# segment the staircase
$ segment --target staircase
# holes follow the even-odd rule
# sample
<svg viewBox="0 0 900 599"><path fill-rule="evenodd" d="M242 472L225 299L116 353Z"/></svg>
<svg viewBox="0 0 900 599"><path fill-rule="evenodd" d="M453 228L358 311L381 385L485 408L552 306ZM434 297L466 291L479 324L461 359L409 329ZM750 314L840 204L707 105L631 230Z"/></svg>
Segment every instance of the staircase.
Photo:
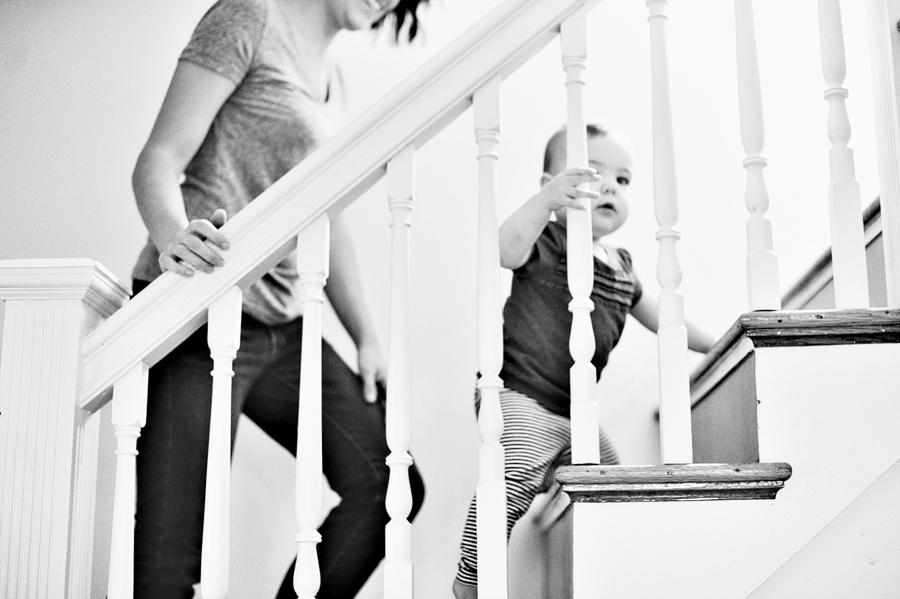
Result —
<svg viewBox="0 0 900 599"><path fill-rule="evenodd" d="M773 597L888 597L897 590L897 518L900 448L895 440L900 426L900 371L900 328L897 311L863 312L873 326L864 333L847 321L854 315L821 312L811 315L815 328L833 335L832 344L802 345L793 340L767 345L777 335L791 329L778 327L755 339L758 325L790 320L791 313L773 313L743 321L742 339L754 339L749 376L756 383L752 401L758 404L758 438L760 462L778 460L790 463L792 473L775 501L772 488L761 501L711 501L733 498L722 492L716 476L703 477L703 484L678 497L661 488L624 498L602 492L614 483L601 480L623 470L630 486L641 491L651 486L646 473L593 466L567 468L558 476L574 497L575 597L710 597L748 597L768 584ZM695 437L703 449L695 454L698 463L736 458L728 433L748 410L732 409L740 393L727 393L704 401L694 408ZM821 535L836 527L838 518L851 519L849 530L818 553L809 546ZM835 584L827 594L807 594L810 570ZM653 469L659 478L677 479L680 469L664 466ZM738 487L748 495L769 472L764 472ZM840 561L846 567L830 571L821 566ZM579 477L578 469L605 470L605 476L594 472ZM856 329L851 343L844 341L847 329ZM727 470L750 469L751 465L729 466ZM805 563L806 572L797 572L796 562ZM871 565L861 572L860 559ZM863 508L862 514L842 515ZM701 463L686 469L702 469Z"/></svg>
<svg viewBox="0 0 900 599"><path fill-rule="evenodd" d="M783 304L793 310L751 313L741 317L692 377L692 416L695 465L686 466L632 467L574 466L562 469L558 478L574 501L574 596L587 598L890 597L900 589L900 513L900 446L895 439L900 428L900 315L896 309L834 310L832 257L828 251L786 295ZM871 300L874 305L885 304L880 208L876 201L866 212L866 231ZM779 459L790 464L766 464Z"/></svg>

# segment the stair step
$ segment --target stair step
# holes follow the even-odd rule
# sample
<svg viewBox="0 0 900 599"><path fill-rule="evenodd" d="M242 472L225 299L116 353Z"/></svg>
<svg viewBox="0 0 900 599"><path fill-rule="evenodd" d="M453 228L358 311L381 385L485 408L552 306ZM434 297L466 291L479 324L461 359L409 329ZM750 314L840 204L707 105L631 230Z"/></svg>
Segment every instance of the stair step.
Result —
<svg viewBox="0 0 900 599"><path fill-rule="evenodd" d="M772 499L792 475L791 465L781 462L771 463L727 464L702 464L635 466L579 465L561 467L557 472L557 479L572 501L594 503L617 502Z"/></svg>

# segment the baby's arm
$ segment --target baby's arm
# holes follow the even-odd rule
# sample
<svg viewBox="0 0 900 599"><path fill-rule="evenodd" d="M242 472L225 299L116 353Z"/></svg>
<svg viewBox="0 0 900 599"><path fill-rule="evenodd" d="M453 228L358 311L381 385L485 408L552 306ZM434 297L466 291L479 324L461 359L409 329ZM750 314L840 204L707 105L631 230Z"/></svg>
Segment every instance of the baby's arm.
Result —
<svg viewBox="0 0 900 599"><path fill-rule="evenodd" d="M521 266L528 260L535 242L547 224L553 211L569 207L583 209L582 205L577 202L575 198L597 198L599 193L584 189L578 189L577 185L600 180L595 170L590 168L575 168L561 173L548 182L544 187L504 221L500 228L499 236L501 265L506 268L515 269Z"/></svg>
<svg viewBox="0 0 900 599"><path fill-rule="evenodd" d="M659 324L658 317L658 305L656 299L645 293L631 309L632 316L648 329L657 333ZM689 349L702 353L708 353L715 343L715 339L708 335L697 327L685 320L685 325L687 330L688 344Z"/></svg>

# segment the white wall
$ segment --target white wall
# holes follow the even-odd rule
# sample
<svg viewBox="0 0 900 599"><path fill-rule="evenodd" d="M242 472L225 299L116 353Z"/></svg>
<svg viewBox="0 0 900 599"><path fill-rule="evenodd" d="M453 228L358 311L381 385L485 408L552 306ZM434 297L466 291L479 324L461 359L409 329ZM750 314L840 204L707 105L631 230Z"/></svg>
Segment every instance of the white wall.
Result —
<svg viewBox="0 0 900 599"><path fill-rule="evenodd" d="M145 236L128 183L133 163L148 134L180 50L211 0L78 0L4 0L0 12L0 258L81 256L98 259L125 282ZM439 599L450 585L462 518L476 479L477 434L471 403L474 375L475 146L469 112L420 151L413 238L414 454L428 484L427 502L415 526L418 596ZM688 316L715 334L723 332L746 306L744 276L743 152L738 134L732 4L713 0L685 0L669 5L670 59L683 239L678 244ZM788 287L827 246L827 155L825 86L820 72L815 1L805 0L755 3L766 120L766 174L783 288ZM638 167L632 193L632 217L614 239L632 252L648 293L655 293L656 244L650 173L649 39L645 4L634 0L606 0L589 17L588 118L615 122L633 137ZM262 597L276 587L293 551L292 466L290 458L245 421L235 453L233 597ZM501 153L501 219L537 189L544 140L564 121L564 91L558 44L554 42L504 84ZM333 50L344 66L353 112L358 114L499 1L495 0L436 0L424 14L424 37L412 47L395 48L367 34L341 35ZM654 338L631 323L604 376L602 416L627 463L657 462L657 449L630 442L636 430L646 429L656 401ZM864 205L877 194L862 3L844 0L847 36L849 108ZM348 210L358 241L366 295L386 343L388 304L388 215L382 183ZM330 337L351 361L347 338L332 327Z"/></svg>
<svg viewBox="0 0 900 599"><path fill-rule="evenodd" d="M780 568L751 594L747 599L843 599L849 597L864 597L868 599L891 599L900 591L900 548L900 513L897 509L897 501L900 496L900 462L897 462L878 479L800 551Z"/></svg>

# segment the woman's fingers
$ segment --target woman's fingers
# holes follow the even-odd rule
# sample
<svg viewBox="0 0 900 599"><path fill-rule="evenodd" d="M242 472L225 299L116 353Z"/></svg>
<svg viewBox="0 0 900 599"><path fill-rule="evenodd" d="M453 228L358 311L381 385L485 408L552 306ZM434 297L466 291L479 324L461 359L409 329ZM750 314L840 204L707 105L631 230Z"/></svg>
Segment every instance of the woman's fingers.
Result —
<svg viewBox="0 0 900 599"><path fill-rule="evenodd" d="M358 346L358 369L363 382L363 390L365 399L370 403L374 403L378 399L377 388L377 383L380 382L384 386L386 379L386 363L376 343L364 342Z"/></svg>
<svg viewBox="0 0 900 599"><path fill-rule="evenodd" d="M189 225L186 232L196 238L207 241L213 246L223 249L228 249L228 239L217 227L222 225L216 225L212 222L207 220L193 220ZM224 217L221 222L224 224Z"/></svg>
<svg viewBox="0 0 900 599"><path fill-rule="evenodd" d="M217 229L225 224L227 217L225 211L220 209L214 212L209 220L199 219L190 222L187 228L176 236L165 252L161 254L159 262L162 269L172 271L185 276L192 276L196 270L210 273L216 268L224 265L224 259L218 250L227 250L229 246L227 237Z"/></svg>
<svg viewBox="0 0 900 599"><path fill-rule="evenodd" d="M185 277L193 276L195 270L187 264L182 262L171 254L167 252L160 255L158 262L162 271L170 271Z"/></svg>
<svg viewBox="0 0 900 599"><path fill-rule="evenodd" d="M213 226L217 229L223 227L227 219L227 212L221 208L214 211L209 220Z"/></svg>
<svg viewBox="0 0 900 599"><path fill-rule="evenodd" d="M377 401L377 387L374 373L367 373L363 378L363 391L365 400L369 403L373 403Z"/></svg>
<svg viewBox="0 0 900 599"><path fill-rule="evenodd" d="M208 239L204 239L196 235L190 235L182 240L182 245L186 247L189 251L198 257L211 267L218 267L223 266L225 262L223 257L217 250L216 246L212 240ZM225 243L227 247L227 240Z"/></svg>
<svg viewBox="0 0 900 599"><path fill-rule="evenodd" d="M191 235L183 238L172 247L172 254L182 261L197 269L206 272L212 272L215 267L224 265L224 259L210 246L208 242L202 240L195 236Z"/></svg>

